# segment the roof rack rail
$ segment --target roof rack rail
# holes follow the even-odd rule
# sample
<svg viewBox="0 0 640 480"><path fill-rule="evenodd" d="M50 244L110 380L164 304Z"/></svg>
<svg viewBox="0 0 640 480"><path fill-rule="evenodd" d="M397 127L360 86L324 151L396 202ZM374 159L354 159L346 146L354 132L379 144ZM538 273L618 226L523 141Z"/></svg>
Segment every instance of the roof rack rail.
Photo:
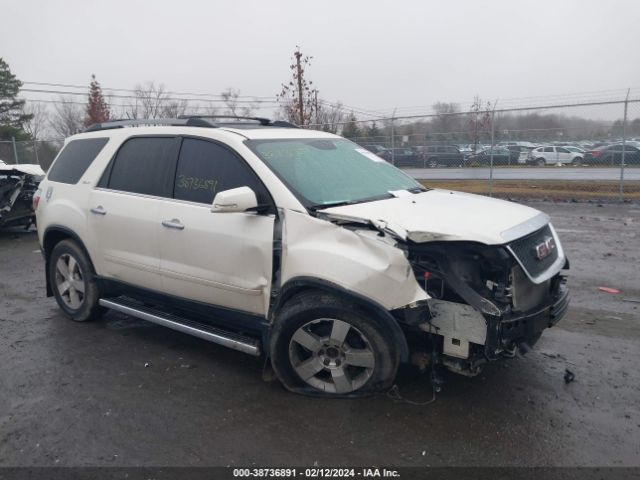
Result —
<svg viewBox="0 0 640 480"><path fill-rule="evenodd" d="M214 119L212 120L220 119L243 120L249 120L258 122L262 126L266 126L290 128L300 128L296 125L286 121L276 120L274 121L270 119L262 117L241 116L231 115L180 115L178 119Z"/></svg>
<svg viewBox="0 0 640 480"><path fill-rule="evenodd" d="M110 120L105 122L92 124L83 131L88 132L120 128L129 126L150 125L184 126L186 126L213 128L217 128L219 127L203 118L196 117L178 118L155 118L133 119L122 119Z"/></svg>

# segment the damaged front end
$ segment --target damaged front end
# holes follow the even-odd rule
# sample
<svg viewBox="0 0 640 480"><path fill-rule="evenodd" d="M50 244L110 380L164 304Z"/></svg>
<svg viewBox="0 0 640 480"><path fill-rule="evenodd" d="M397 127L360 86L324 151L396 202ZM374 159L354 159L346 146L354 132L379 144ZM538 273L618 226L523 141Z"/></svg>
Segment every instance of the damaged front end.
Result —
<svg viewBox="0 0 640 480"><path fill-rule="evenodd" d="M503 245L487 245L473 242L447 241L420 243L408 242L403 246L416 278L430 298L419 305L414 305L392 312L407 329L426 333L430 340L432 361L460 374L475 375L480 372L483 364L501 358L514 356L518 348L525 350L536 342L544 330L558 322L567 311L569 299L565 276L561 270L568 268L568 262L551 224L547 224L538 230Z"/></svg>
<svg viewBox="0 0 640 480"><path fill-rule="evenodd" d="M32 205L34 195L38 188L38 186L45 174L39 166L35 165L0 165L0 228L15 226L23 226L27 229L33 224L35 224L35 216Z"/></svg>

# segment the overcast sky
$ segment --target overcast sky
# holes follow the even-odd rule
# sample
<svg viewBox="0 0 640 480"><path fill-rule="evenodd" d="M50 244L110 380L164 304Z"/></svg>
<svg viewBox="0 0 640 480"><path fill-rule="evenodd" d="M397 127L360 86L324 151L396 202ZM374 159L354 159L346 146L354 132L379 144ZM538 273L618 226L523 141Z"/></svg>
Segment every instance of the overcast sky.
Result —
<svg viewBox="0 0 640 480"><path fill-rule="evenodd" d="M288 80L290 57L297 44L314 60L308 73L323 98L366 109L389 111L394 107L428 106L437 101L470 101L476 93L486 99L509 99L640 87L640 0L555 0L341 1L325 0L317 2L265 0L257 1L143 1L139 0L59 1L1 0L0 54L22 81L87 84L93 72L105 87L131 88L138 83L153 80L175 91L218 93L230 86L241 90L243 95L270 96L277 94L281 83Z"/></svg>

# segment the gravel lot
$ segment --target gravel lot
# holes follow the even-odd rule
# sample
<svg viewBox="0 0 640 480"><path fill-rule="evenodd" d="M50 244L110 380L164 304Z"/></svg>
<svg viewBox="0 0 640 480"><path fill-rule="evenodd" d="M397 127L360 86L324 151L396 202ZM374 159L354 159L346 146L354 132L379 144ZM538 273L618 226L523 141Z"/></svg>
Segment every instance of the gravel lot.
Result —
<svg viewBox="0 0 640 480"><path fill-rule="evenodd" d="M571 261L572 306L566 319L545 333L533 352L524 357L491 366L476 379L447 374L443 391L430 406L413 406L381 395L365 399L329 401L288 394L279 384L262 381L262 364L252 357L112 312L99 322L77 325L63 317L52 299L45 298L42 261L35 234L16 230L0 232L0 466L314 465L440 466L444 465L639 466L640 458L640 303L627 300L640 300L640 208L636 205L553 204L537 203L532 205L551 214ZM432 393L425 376L406 366L401 372L397 382L402 396L417 401L428 400ZM598 292L598 285L622 289L620 296ZM563 378L566 367L575 373L575 381L566 385Z"/></svg>

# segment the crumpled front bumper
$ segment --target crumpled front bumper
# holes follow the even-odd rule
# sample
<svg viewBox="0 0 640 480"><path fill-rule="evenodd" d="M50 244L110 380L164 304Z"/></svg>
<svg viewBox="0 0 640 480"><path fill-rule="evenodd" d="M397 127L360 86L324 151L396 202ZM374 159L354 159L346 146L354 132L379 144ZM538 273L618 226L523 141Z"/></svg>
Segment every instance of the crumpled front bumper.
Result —
<svg viewBox="0 0 640 480"><path fill-rule="evenodd" d="M569 290L566 284L560 284L557 289L550 302L543 308L521 314L513 314L501 319L499 324L500 330L500 343L503 348L507 348L511 345L523 342L535 341L544 330L556 324L567 312L569 304Z"/></svg>

